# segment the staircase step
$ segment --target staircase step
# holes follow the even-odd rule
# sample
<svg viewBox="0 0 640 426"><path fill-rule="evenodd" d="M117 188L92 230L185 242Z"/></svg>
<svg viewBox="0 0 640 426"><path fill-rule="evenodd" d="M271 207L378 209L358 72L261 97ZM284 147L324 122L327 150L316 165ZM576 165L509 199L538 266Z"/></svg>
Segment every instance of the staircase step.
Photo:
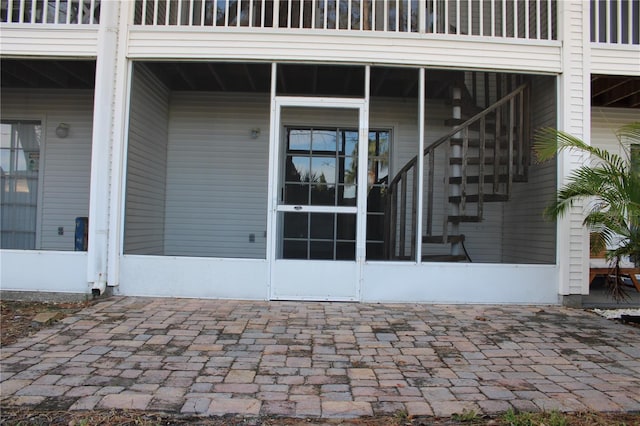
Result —
<svg viewBox="0 0 640 426"><path fill-rule="evenodd" d="M479 165L481 159L477 157L468 157L466 165ZM450 158L450 165L462 165L462 158L458 157ZM489 157L485 157L484 162L485 165L495 165L495 161L492 155L491 157L487 156ZM508 165L508 159L500 156L499 161L499 165ZM514 163L516 161L514 157Z"/></svg>
<svg viewBox="0 0 640 426"><path fill-rule="evenodd" d="M468 148L480 148L480 138L468 138ZM454 146L462 146L464 139L462 138L450 138L450 144ZM495 141L491 139L485 139L485 148L489 149L493 149L495 145Z"/></svg>
<svg viewBox="0 0 640 426"><path fill-rule="evenodd" d="M466 182L470 184L477 184L479 181L479 176L467 176ZM462 184L462 178L460 177L449 177L449 184ZM527 177L518 175L513 177L513 182L527 182ZM484 183L493 183L494 175L484 175ZM506 183L508 179L507 175L498 175L498 183Z"/></svg>
<svg viewBox="0 0 640 426"><path fill-rule="evenodd" d="M479 176L467 176L466 181L468 183L475 184L479 183ZM462 177L449 177L449 184L462 184ZM484 183L493 183L494 179L494 175L484 175ZM498 175L498 183L505 183L508 179L508 175Z"/></svg>
<svg viewBox="0 0 640 426"><path fill-rule="evenodd" d="M483 195L483 202L504 202L509 201L509 196L505 194L487 194ZM474 203L478 202L478 198L479 198L478 194L471 194L464 197L466 202ZM457 203L461 202L461 196L450 196L448 200L452 203Z"/></svg>
<svg viewBox="0 0 640 426"><path fill-rule="evenodd" d="M444 236L440 235L432 235L430 236L426 235L422 237L422 242L426 244L444 244ZM464 235L448 235L447 238L447 243L455 243L462 242L466 239Z"/></svg>
<svg viewBox="0 0 640 426"><path fill-rule="evenodd" d="M463 222L473 223L474 222L480 222L482 219L478 216L448 216L448 221L455 224Z"/></svg>
<svg viewBox="0 0 640 426"><path fill-rule="evenodd" d="M423 255L422 258L423 261L442 262L453 262L466 261L468 256L464 255Z"/></svg>

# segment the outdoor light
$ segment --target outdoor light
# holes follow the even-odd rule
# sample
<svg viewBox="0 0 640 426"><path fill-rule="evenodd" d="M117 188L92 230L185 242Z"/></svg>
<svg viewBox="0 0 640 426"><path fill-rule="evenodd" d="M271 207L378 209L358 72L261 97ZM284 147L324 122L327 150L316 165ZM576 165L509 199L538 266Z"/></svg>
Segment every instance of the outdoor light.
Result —
<svg viewBox="0 0 640 426"><path fill-rule="evenodd" d="M69 130L69 125L66 123L60 123L57 127L55 132L58 137L61 138L65 138L68 136Z"/></svg>
<svg viewBox="0 0 640 426"><path fill-rule="evenodd" d="M251 129L251 138L253 139L257 139L260 133L260 129L258 128L255 128Z"/></svg>

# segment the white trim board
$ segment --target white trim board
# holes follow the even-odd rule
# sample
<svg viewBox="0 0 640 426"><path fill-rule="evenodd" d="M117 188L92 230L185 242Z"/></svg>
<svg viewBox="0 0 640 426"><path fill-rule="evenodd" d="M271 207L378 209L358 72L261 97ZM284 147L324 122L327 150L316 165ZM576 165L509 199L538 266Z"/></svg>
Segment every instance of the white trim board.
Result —
<svg viewBox="0 0 640 426"><path fill-rule="evenodd" d="M268 262L263 259L231 259L158 256L125 255L120 258L120 285L115 288L120 295L131 296L178 297L232 299L266 300L268 296Z"/></svg>
<svg viewBox="0 0 640 426"><path fill-rule="evenodd" d="M86 281L87 261L87 252L79 252L21 250L5 250L0 250L0 285L2 290L59 292L60 293L91 293Z"/></svg>

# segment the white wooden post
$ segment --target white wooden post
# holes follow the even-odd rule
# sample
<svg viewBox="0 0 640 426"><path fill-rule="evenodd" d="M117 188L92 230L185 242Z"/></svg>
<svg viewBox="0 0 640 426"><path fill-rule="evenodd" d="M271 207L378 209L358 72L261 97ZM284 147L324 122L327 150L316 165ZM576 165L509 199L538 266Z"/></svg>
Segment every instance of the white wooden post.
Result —
<svg viewBox="0 0 640 426"><path fill-rule="evenodd" d="M589 3L578 0L558 2L561 40L563 44L563 74L559 77L558 104L558 128L580 138L589 144L590 140L590 18ZM582 225L583 217L582 205L576 205L571 211L557 222L557 260L559 268L559 295L588 294L589 289L588 278L589 249L588 230ZM578 153L564 151L558 158L558 185L563 186L572 171L582 165L584 158Z"/></svg>

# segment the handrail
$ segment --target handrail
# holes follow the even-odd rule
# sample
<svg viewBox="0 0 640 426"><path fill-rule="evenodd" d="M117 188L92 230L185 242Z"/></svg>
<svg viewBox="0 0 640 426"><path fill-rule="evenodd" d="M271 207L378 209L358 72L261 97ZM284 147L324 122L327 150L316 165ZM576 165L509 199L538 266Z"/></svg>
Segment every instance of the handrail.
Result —
<svg viewBox="0 0 640 426"><path fill-rule="evenodd" d="M510 198L512 182L526 180L529 159L528 146L529 123L526 116L528 108L527 84L522 84L486 108L452 129L425 148L420 156L416 155L401 168L389 183L385 213L385 252L388 259L413 259L416 252L416 227L418 178L416 169L417 161L428 159L424 175L427 180L423 190L428 192L424 199L426 216L421 233L425 242L432 243L453 243L451 255L443 257L459 260L465 256L457 254L454 245L459 244L462 236L458 227L461 222L477 222L482 220L484 201L506 201ZM444 165L444 186L435 191L435 165ZM435 162L436 152L446 142L450 142L457 149L444 151L444 161ZM435 195L443 197L444 212L435 214L434 209ZM434 220L442 216L442 232L434 235ZM478 140L470 140L470 131L478 132ZM410 255L406 252L411 238ZM485 150L494 150L490 155L486 155ZM440 254L433 258L443 259Z"/></svg>
<svg viewBox="0 0 640 426"><path fill-rule="evenodd" d="M423 157L436 148L447 141L456 134L480 119L495 111L499 107L508 102L526 89L527 85L523 84L518 87L512 92L482 111L473 116L461 124L456 126L449 132L425 148L422 155ZM416 155L404 166L399 170L389 186L394 185L401 177L403 173L411 169L413 163L417 162L418 155Z"/></svg>

